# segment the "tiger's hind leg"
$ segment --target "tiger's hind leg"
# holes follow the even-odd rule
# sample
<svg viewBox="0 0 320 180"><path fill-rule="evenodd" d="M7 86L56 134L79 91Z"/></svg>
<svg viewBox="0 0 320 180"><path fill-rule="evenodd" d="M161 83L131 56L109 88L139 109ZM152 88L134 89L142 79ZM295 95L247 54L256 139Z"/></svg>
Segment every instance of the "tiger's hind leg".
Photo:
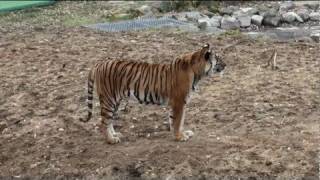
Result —
<svg viewBox="0 0 320 180"><path fill-rule="evenodd" d="M115 132L113 125L114 125L114 115L117 109L118 102L117 104L114 104L106 98L104 98L100 97L101 116L101 122L100 129L102 133L106 135L107 139L107 142L110 144L115 144L120 142L121 140L119 139L123 136L121 135L123 134Z"/></svg>

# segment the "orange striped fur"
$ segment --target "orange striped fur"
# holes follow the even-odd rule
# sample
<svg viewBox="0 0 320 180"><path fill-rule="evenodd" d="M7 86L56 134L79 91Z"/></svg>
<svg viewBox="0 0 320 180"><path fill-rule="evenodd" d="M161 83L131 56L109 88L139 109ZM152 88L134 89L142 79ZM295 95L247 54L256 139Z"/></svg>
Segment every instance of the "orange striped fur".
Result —
<svg viewBox="0 0 320 180"><path fill-rule="evenodd" d="M93 85L96 84L96 90L100 102L102 122L102 127L106 133L108 142L112 144L120 142L120 133L116 133L113 128L113 116L117 110L122 99L132 96L136 98L140 103L151 104L159 104L157 105L167 104L171 107L172 111L170 115L170 122L172 122L173 131L176 139L182 141L186 140L192 135L183 132L184 114L185 106L190 92L201 78L206 75L210 74L211 70L219 72L223 70L225 66L221 59L211 52L208 44L199 50L194 52L183 55L175 60L170 64L151 64L143 62L128 61L122 60L105 61L96 63L94 67L90 70L88 80L88 116L80 121L86 122L90 120L92 113Z"/></svg>

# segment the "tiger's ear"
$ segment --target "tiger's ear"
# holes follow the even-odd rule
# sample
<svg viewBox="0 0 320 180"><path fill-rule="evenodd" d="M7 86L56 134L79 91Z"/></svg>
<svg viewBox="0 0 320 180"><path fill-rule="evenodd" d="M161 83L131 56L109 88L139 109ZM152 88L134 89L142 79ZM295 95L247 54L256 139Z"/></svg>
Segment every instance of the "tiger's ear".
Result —
<svg viewBox="0 0 320 180"><path fill-rule="evenodd" d="M192 53L191 61L191 65L193 65L197 63L197 61L200 61L205 55L209 50L210 46L209 44L205 44L202 48L193 54Z"/></svg>
<svg viewBox="0 0 320 180"><path fill-rule="evenodd" d="M201 50L201 54L205 54L208 50L209 52L210 46L210 45L208 43L204 45Z"/></svg>
<svg viewBox="0 0 320 180"><path fill-rule="evenodd" d="M210 57L211 50L210 49L210 45L208 44L206 44L202 47L201 52L201 56L202 56L206 59L204 60L208 60Z"/></svg>

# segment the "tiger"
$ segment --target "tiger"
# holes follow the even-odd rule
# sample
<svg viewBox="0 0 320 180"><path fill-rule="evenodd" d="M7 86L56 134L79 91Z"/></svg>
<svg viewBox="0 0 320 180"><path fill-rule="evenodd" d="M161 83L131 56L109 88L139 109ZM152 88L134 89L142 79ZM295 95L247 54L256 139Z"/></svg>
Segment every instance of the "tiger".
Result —
<svg viewBox="0 0 320 180"><path fill-rule="evenodd" d="M114 144L119 143L122 136L121 132L116 132L113 126L115 122L115 115L121 102L124 98L133 97L142 104L148 104L165 105L170 106L169 120L170 132L173 128L174 139L178 141L186 141L195 134L190 130L183 131L183 127L185 114L185 108L190 96L190 93L195 90L199 81L205 76L211 76L211 74L221 72L225 69L226 65L218 54L214 52L208 43L195 51L181 55L171 62L167 64L161 64L123 60L113 60L98 62L93 66L89 72L88 79L87 116L84 118L80 118L80 121L87 122L91 119L93 106L92 104L93 98L93 91L94 83L96 83L96 90L100 103L101 123L100 127L109 144Z"/></svg>

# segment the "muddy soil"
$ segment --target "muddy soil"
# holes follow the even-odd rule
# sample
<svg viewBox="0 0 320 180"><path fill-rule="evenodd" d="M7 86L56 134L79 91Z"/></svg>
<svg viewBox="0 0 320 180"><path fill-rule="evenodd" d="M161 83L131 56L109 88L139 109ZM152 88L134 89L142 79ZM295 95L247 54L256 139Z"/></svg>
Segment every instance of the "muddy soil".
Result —
<svg viewBox="0 0 320 180"><path fill-rule="evenodd" d="M39 179L63 178L114 179L232 179L240 177L246 179L318 179L319 171L318 147L319 143L320 74L319 45L301 42L283 43L248 39L244 37L218 37L181 33L152 31L148 32L114 33L95 32L87 29L53 28L24 31L23 29L1 34L0 43L0 170L0 177L9 177ZM125 102L119 112L117 128L124 136L120 144L109 145L97 128L99 124L99 105L95 97L94 118L87 124L79 122L78 118L85 115L86 79L89 68L98 60L113 58L152 62L168 63L180 54L196 50L203 42L209 42L221 53L228 65L223 77L216 76L202 80L199 85L200 91L193 94L186 113L185 128L195 131L195 136L187 142L175 142L172 135L164 124L168 116L166 107L141 105L133 101ZM278 69L274 70L265 66L271 54L267 50L276 48L278 53L277 62ZM221 52L221 48L238 41L242 42Z"/></svg>

